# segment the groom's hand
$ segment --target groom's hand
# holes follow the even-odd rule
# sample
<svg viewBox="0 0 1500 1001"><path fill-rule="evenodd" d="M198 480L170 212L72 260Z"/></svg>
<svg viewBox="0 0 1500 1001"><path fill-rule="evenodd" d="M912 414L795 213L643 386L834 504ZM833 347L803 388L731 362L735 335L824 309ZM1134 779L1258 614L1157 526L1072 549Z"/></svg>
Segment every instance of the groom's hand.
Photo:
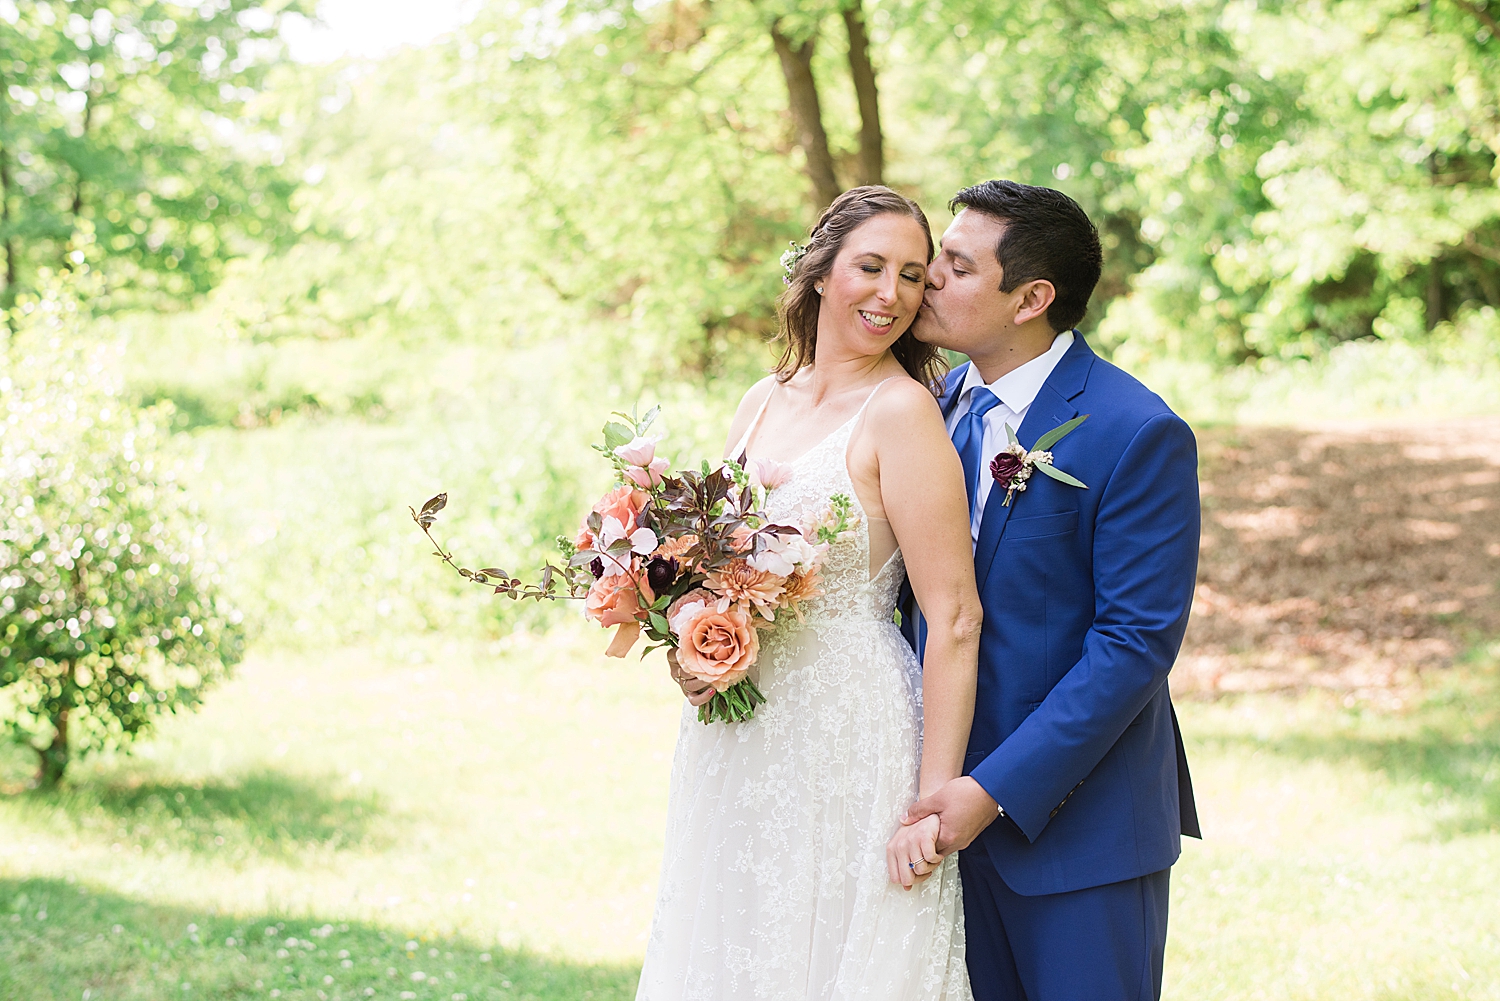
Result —
<svg viewBox="0 0 1500 1001"><path fill-rule="evenodd" d="M967 848L988 825L998 817L999 805L972 777L964 776L947 781L938 791L913 805L902 820L903 824L911 825L931 815L938 816L940 824L936 850L943 855Z"/></svg>
<svg viewBox="0 0 1500 1001"><path fill-rule="evenodd" d="M676 656L675 650L669 649L667 656L672 679L679 685L690 704L696 707L701 706L710 700L715 691L712 686L682 671Z"/></svg>

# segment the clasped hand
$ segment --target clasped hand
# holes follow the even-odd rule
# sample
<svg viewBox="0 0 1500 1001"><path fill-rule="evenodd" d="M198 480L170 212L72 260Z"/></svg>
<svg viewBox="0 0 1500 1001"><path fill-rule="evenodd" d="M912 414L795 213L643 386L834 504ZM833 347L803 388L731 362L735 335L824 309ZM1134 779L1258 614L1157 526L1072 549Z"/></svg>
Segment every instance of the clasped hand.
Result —
<svg viewBox="0 0 1500 1001"><path fill-rule="evenodd" d="M950 780L932 794L920 800L910 808L902 819L902 825L887 845L888 870L893 883L899 883L908 890L931 874L948 854L968 847L998 815L998 804L974 779L965 776Z"/></svg>
<svg viewBox="0 0 1500 1001"><path fill-rule="evenodd" d="M716 692L712 685L682 671L674 649L669 649L667 655L671 678L677 683L692 706L699 707L708 702Z"/></svg>
<svg viewBox="0 0 1500 1001"><path fill-rule="evenodd" d="M934 793L916 802L902 818L902 825L887 844L887 862L891 881L909 889L927 878L950 853L967 847L997 817L998 805L973 778L961 777L948 781ZM682 671L673 649L667 655L671 677L694 707L701 706L715 694L712 686Z"/></svg>

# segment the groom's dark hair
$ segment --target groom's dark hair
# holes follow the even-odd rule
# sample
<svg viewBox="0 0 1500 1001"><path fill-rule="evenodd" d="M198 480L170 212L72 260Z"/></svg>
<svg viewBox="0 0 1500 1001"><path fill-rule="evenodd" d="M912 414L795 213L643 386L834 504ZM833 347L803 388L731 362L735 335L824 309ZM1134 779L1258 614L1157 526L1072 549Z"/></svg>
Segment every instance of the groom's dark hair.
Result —
<svg viewBox="0 0 1500 1001"><path fill-rule="evenodd" d="M1079 204L1068 196L1053 189L1004 180L990 180L961 190L949 204L950 212L968 207L1006 223L995 253L1003 271L1000 291L1010 292L1028 281L1045 280L1053 285L1056 295L1046 314L1048 323L1056 333L1072 328L1085 316L1088 301L1101 275L1102 252L1098 231Z"/></svg>

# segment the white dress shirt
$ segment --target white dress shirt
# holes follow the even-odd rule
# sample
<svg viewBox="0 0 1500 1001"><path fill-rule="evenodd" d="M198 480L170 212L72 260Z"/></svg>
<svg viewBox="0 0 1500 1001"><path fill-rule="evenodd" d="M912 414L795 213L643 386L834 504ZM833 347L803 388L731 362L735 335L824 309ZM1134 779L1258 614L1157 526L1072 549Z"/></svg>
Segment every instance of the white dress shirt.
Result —
<svg viewBox="0 0 1500 1001"><path fill-rule="evenodd" d="M956 403L947 420L947 429L951 438L960 418L969 410L971 390L980 387L989 389L1000 402L984 415L985 432L979 481L971 522L971 536L976 547L983 514L994 480L988 473L989 462L1008 442L1005 425L1018 432L1030 407L1046 380L1073 342L1074 332L1067 330L1058 334L1047 351L986 385L976 365L970 364Z"/></svg>

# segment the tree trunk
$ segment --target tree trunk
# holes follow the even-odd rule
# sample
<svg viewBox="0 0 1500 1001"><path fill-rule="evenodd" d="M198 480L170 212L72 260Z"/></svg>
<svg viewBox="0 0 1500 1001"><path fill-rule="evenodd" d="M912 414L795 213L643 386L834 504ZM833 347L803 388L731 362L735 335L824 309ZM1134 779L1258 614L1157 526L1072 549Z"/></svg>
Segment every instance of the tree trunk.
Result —
<svg viewBox="0 0 1500 1001"><path fill-rule="evenodd" d="M781 64L789 95L789 105L798 134L798 143L804 152L807 174L812 183L815 206L819 212L833 201L842 190L835 177L833 160L821 118L821 108L811 64L815 46L815 36L797 45L781 32L779 19L770 26L771 36Z"/></svg>
<svg viewBox="0 0 1500 1001"><path fill-rule="evenodd" d="M868 185L883 184L883 139L879 116L878 94L874 69L869 54L869 42L865 26L861 0L850 0L842 11L848 35L850 69L861 118L859 167L860 183Z"/></svg>
<svg viewBox="0 0 1500 1001"><path fill-rule="evenodd" d="M81 249L81 245L75 243L78 232L78 222L84 206L84 175L75 168L76 179L73 197L71 203L71 218L74 238L68 242L72 249ZM94 106L90 90L84 90L85 100L81 137L86 141L90 130ZM70 248L65 246L62 267L66 269L74 266L68 256Z"/></svg>
<svg viewBox="0 0 1500 1001"><path fill-rule="evenodd" d="M14 303L16 295L16 254L13 235L10 231L11 221L11 181L9 161L9 152L4 146L0 146L0 230L3 234L0 245L4 255L3 287L0 291L0 310L8 310ZM7 316L6 323L8 328L9 320Z"/></svg>
<svg viewBox="0 0 1500 1001"><path fill-rule="evenodd" d="M69 761L68 733L68 709L62 709L52 721L55 728L55 734L48 748L39 750L40 765L36 780L39 788L46 789L54 789L60 783ZM73 666L68 665L69 673Z"/></svg>
<svg viewBox="0 0 1500 1001"><path fill-rule="evenodd" d="M1435 257L1429 264L1427 282L1425 312L1425 328L1430 332L1444 319L1444 292L1441 269L1441 259Z"/></svg>
<svg viewBox="0 0 1500 1001"><path fill-rule="evenodd" d="M16 283L17 265L14 238L11 232L11 198L10 149L0 141L0 235L0 249L4 253L3 287L0 291L0 310L7 310L13 305L17 294ZM0 139L7 138L7 130L10 109L8 95L0 92ZM9 317L5 321L6 332L11 333ZM5 78L0 76L0 89L6 86Z"/></svg>

